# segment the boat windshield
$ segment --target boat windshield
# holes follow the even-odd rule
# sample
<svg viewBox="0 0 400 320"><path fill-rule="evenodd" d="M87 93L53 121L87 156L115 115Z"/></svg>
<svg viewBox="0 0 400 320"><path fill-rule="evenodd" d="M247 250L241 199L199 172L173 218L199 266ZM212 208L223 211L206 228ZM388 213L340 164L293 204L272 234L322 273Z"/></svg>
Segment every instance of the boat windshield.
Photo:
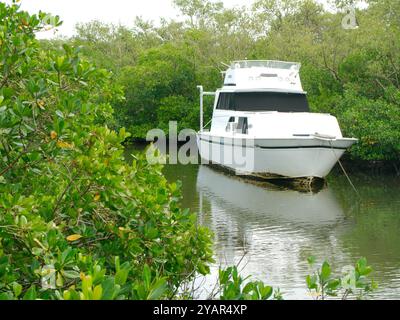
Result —
<svg viewBox="0 0 400 320"><path fill-rule="evenodd" d="M296 93L266 92L236 92L226 93L220 93L216 109L223 110L258 112L268 111L289 112L309 112L309 105L307 99L306 94Z"/></svg>
<svg viewBox="0 0 400 320"><path fill-rule="evenodd" d="M260 67L276 69L296 70L300 70L301 65L300 63L292 62L279 61L269 60L245 60L241 61L236 61L232 62L231 67L231 68L236 69L245 68Z"/></svg>

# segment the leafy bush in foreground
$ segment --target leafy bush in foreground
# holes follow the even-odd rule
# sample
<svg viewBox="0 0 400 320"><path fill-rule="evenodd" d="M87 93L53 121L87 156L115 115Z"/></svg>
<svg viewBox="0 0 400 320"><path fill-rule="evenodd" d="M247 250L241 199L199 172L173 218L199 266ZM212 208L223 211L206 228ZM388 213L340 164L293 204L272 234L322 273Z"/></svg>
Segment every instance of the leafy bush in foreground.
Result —
<svg viewBox="0 0 400 320"><path fill-rule="evenodd" d="M310 294L315 300L340 299L345 300L353 298L360 299L366 298L371 292L377 288L377 284L370 278L372 271L365 258L361 258L356 262L355 266L348 266L344 268L341 276L334 276L330 264L326 261L310 275L306 276L306 282L307 288ZM266 285L260 281L251 281L250 277L244 278L239 274L237 267L230 267L228 268L219 270L219 279L218 284L211 296L218 299L223 300L284 300L284 295L279 290ZM315 261L315 257L309 257L308 262L311 267L314 267Z"/></svg>
<svg viewBox="0 0 400 320"><path fill-rule="evenodd" d="M275 290L270 286L265 285L262 281L247 281L250 277L244 279L239 273L237 267L229 267L228 269L219 269L219 299L224 300L270 300L268 299L282 300L281 294L279 290Z"/></svg>
<svg viewBox="0 0 400 320"><path fill-rule="evenodd" d="M330 264L325 260L319 269L315 270L313 274L306 277L307 288L312 296L317 300L325 300L329 297L339 297L343 300L353 297L360 299L364 298L374 290L378 285L369 277L373 269L367 264L367 260L365 258L361 258L356 262L355 266L350 266L344 269L341 277L334 277L332 274L332 270ZM315 258L311 256L308 260L310 266L314 266Z"/></svg>
<svg viewBox="0 0 400 320"><path fill-rule="evenodd" d="M130 166L126 164L121 143L129 136L123 129L116 133L103 124L112 121L112 109L108 101L121 93L120 89L112 85L108 72L96 68L80 56L79 50L64 45L63 54L40 50L34 32L59 24L58 18L50 19L43 13L31 15L20 10L18 6L0 3L0 260L0 299L134 299L171 297L182 281L192 277L195 272L208 273L207 263L211 260L210 237L207 230L196 226L196 216L187 211L182 211L178 205L180 195L177 185L167 183L159 167L151 166L142 158L136 158Z"/></svg>

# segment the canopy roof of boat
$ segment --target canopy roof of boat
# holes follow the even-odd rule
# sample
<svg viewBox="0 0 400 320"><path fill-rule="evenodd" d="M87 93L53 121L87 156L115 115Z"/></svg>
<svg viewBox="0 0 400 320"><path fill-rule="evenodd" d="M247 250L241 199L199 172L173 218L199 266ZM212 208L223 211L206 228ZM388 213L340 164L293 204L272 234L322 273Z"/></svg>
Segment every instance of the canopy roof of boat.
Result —
<svg viewBox="0 0 400 320"><path fill-rule="evenodd" d="M269 60L245 60L241 61L234 61L226 72L224 84L225 89L229 87L233 89L254 89L275 90L303 92L303 90L300 79L299 72L301 67L301 63Z"/></svg>

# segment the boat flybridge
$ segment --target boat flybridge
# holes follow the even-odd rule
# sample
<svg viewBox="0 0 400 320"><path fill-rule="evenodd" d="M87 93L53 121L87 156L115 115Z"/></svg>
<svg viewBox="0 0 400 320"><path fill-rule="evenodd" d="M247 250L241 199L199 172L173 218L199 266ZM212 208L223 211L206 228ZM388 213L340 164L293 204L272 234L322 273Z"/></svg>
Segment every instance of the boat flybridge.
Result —
<svg viewBox="0 0 400 320"><path fill-rule="evenodd" d="M352 138L343 138L341 130L336 118L328 114L311 113L309 107L306 94L302 87L299 73L301 65L297 63L277 61L234 61L226 72L223 87L215 92L204 92L200 85L200 131L197 136L197 141L201 158L207 163L220 165L241 175L249 175L265 179L304 179L310 181L326 177L348 148L359 140ZM211 129L205 130L203 122L203 99L204 95L215 95L214 109L211 121Z"/></svg>

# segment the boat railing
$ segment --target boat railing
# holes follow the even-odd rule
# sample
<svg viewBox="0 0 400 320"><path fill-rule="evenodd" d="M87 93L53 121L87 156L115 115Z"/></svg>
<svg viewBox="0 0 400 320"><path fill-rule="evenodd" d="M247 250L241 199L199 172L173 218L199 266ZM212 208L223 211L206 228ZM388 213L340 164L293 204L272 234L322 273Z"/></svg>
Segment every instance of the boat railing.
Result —
<svg viewBox="0 0 400 320"><path fill-rule="evenodd" d="M216 92L205 92L203 86L200 85L196 87L199 89L200 95L200 132L203 132L205 127L208 125L204 126L204 96L215 96L216 94Z"/></svg>

